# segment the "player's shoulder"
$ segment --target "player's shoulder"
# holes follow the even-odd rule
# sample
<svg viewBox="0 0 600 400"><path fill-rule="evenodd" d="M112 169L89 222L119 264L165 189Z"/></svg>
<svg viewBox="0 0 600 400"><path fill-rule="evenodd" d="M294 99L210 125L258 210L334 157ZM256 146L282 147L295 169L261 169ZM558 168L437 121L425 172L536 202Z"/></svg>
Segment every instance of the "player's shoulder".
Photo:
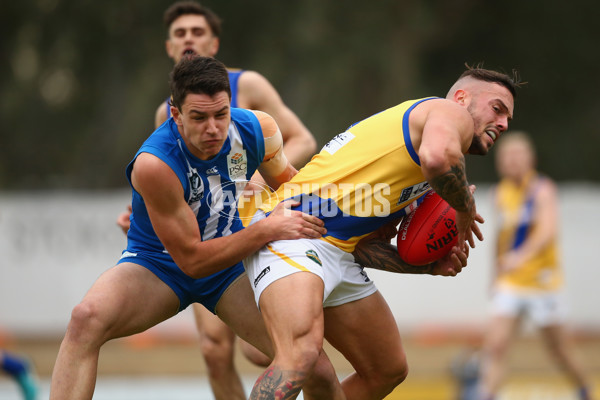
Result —
<svg viewBox="0 0 600 400"><path fill-rule="evenodd" d="M441 126L457 130L465 140L469 139L473 132L474 121L466 106L457 103L451 100L440 98L432 98L427 101L415 102L416 106L411 112L411 123L421 127L430 126Z"/></svg>
<svg viewBox="0 0 600 400"><path fill-rule="evenodd" d="M264 137L271 137L275 135L279 130L278 126L274 118L269 114L263 111L257 110L250 110L256 117L262 129Z"/></svg>
<svg viewBox="0 0 600 400"><path fill-rule="evenodd" d="M536 181L538 197L543 198L555 197L558 193L558 186L555 181L546 175L541 174L537 176Z"/></svg>
<svg viewBox="0 0 600 400"><path fill-rule="evenodd" d="M239 77L238 85L240 90L263 90L272 89L272 85L266 77L260 73L256 71L252 70L244 70Z"/></svg>
<svg viewBox="0 0 600 400"><path fill-rule="evenodd" d="M147 182L160 181L166 178L170 178L170 169L167 164L156 155L146 152L141 152L136 158L133 167L132 173L139 182Z"/></svg>
<svg viewBox="0 0 600 400"><path fill-rule="evenodd" d="M467 107L463 106L452 100L447 99L443 98L434 98L430 100L422 103L422 109L426 112L431 113L435 113L438 115L446 116L454 118L464 118L470 120L472 119L468 111Z"/></svg>
<svg viewBox="0 0 600 400"><path fill-rule="evenodd" d="M448 99L434 97L432 98L427 98L414 100L408 103L414 105L414 108L411 112L411 118L416 118L420 119L424 122L435 120L435 121L444 120L457 124L472 124L472 118L466 107Z"/></svg>

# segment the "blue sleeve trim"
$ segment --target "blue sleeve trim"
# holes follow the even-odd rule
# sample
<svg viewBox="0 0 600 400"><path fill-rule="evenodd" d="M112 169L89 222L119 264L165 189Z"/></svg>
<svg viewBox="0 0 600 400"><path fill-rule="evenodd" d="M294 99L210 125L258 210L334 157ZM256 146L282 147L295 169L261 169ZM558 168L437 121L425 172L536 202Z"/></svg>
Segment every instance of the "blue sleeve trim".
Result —
<svg viewBox="0 0 600 400"><path fill-rule="evenodd" d="M416 102L404 113L402 125L404 140L407 150L409 154L415 163L420 166L420 160L415 150L410 138L409 119L410 114L413 109L418 105L425 101L433 99L437 99L439 97L429 97L431 98L426 98Z"/></svg>

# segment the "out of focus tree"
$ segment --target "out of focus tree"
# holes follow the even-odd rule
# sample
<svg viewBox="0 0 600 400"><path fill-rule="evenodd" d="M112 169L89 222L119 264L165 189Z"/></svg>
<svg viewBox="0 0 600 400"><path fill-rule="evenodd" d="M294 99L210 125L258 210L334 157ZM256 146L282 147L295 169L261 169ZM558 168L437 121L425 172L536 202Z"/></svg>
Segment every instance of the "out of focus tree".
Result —
<svg viewBox="0 0 600 400"><path fill-rule="evenodd" d="M224 19L219 58L230 66L257 70L269 78L322 144L357 120L404 100L433 95L444 96L451 83L462 72L465 62L511 71L515 67L527 83L517 97L514 127L530 131L538 143L541 170L560 180L600 180L600 164L595 156L600 146L600 135L594 119L600 110L600 101L594 90L600 87L595 20L600 4L551 0L542 3L510 0L500 3L465 0L452 1L384 0L378 2L313 0L248 2L242 0L204 1ZM7 189L62 188L102 188L127 186L123 169L141 143L152 132L154 107L168 94L167 78L172 65L164 52L165 31L161 14L171 1L24 0L2 3L0 18L0 187ZM469 175L473 181L489 181L495 178L490 158L470 158Z"/></svg>

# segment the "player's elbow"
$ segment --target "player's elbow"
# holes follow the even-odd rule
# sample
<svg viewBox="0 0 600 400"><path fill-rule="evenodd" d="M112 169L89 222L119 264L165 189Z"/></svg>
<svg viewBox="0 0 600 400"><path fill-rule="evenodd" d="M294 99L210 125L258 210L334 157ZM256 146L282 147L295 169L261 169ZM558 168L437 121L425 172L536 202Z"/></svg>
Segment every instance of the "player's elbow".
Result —
<svg viewBox="0 0 600 400"><path fill-rule="evenodd" d="M211 275L207 271L206 273L207 267L203 261L198 259L193 255L189 253L185 254L176 254L170 253L172 257L176 264L182 272L188 276L193 279L199 279Z"/></svg>
<svg viewBox="0 0 600 400"><path fill-rule="evenodd" d="M308 132L306 136L305 134L303 149L304 148L309 157L316 152L317 148L317 142L315 138L309 133Z"/></svg>
<svg viewBox="0 0 600 400"><path fill-rule="evenodd" d="M431 152L422 152L419 156L421 163L421 167L423 171L425 178L429 180L430 178L441 175L447 172L450 168L450 164L447 157L443 154L439 154Z"/></svg>
<svg viewBox="0 0 600 400"><path fill-rule="evenodd" d="M317 143L314 137L307 131L303 136L298 136L286 144L286 154L291 154L288 158L294 167L298 168L298 169L305 165L317 151Z"/></svg>

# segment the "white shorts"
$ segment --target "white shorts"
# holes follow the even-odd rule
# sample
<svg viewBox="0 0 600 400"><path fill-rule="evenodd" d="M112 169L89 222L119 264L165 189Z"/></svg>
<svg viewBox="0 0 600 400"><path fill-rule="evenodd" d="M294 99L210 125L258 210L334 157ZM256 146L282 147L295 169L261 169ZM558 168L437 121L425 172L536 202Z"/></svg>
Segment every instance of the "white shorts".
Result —
<svg viewBox="0 0 600 400"><path fill-rule="evenodd" d="M324 281L324 296L323 307L329 307L336 306L367 297L378 290L360 266L355 261L353 255L344 251L329 243L319 239L299 239L297 240L283 240L272 242L251 256L245 259L244 263L250 282L255 294L255 300L258 306L261 293L272 283L281 278L298 272L305 271L311 272L319 276Z"/></svg>
<svg viewBox="0 0 600 400"><path fill-rule="evenodd" d="M492 298L492 314L506 316L517 317L523 314L527 314L538 328L563 323L565 319L566 312L561 292L533 292L535 291L524 292L504 287L497 287Z"/></svg>

